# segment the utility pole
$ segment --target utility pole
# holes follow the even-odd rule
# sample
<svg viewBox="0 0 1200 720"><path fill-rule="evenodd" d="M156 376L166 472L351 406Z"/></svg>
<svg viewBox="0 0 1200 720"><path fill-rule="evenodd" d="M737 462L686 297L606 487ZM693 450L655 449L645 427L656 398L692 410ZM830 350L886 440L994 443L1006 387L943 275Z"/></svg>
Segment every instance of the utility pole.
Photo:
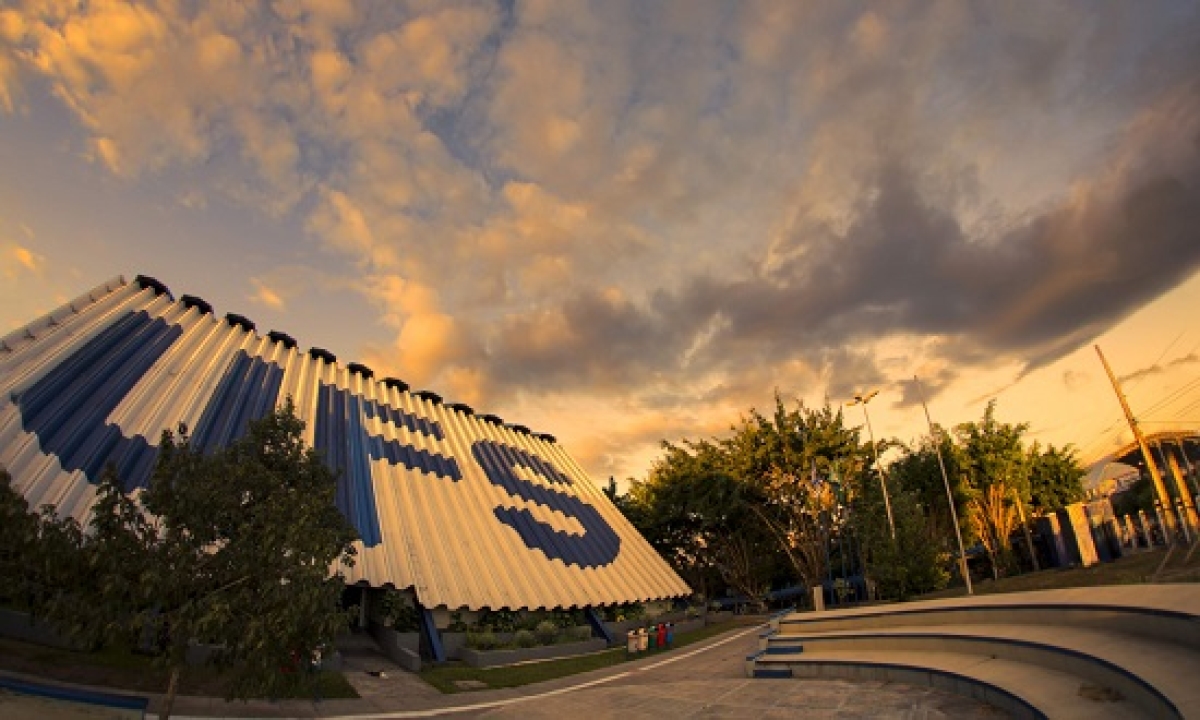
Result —
<svg viewBox="0 0 1200 720"><path fill-rule="evenodd" d="M922 387L918 377L914 375L914 381L928 424L944 484L948 500L959 551L959 568L969 595L973 595L973 589L968 567L955 503L940 449L940 437L936 434L924 396Z"/></svg>
<svg viewBox="0 0 1200 720"><path fill-rule="evenodd" d="M1151 477L1160 505L1164 511L1163 515L1168 542L1173 543L1177 533L1176 518L1172 508L1171 499L1162 480L1148 446L1132 413L1118 381L1099 346L1095 345L1096 350L1109 378L1144 459Z"/></svg>
<svg viewBox="0 0 1200 720"><path fill-rule="evenodd" d="M895 541L895 528L889 494L886 482L884 469L880 463L877 449L867 409L867 403L879 393L878 389L864 395L861 392L855 395L854 400L846 403L847 407L862 404L864 409L864 414L875 459L875 464L880 474L880 483L882 488L891 537Z"/></svg>

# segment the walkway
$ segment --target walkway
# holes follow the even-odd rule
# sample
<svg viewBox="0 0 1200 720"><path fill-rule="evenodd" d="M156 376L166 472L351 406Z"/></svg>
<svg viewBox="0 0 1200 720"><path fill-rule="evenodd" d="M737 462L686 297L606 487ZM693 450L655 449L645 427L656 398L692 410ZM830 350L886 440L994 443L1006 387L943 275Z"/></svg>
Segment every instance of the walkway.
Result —
<svg viewBox="0 0 1200 720"><path fill-rule="evenodd" d="M985 704L940 691L906 685L832 680L761 681L745 678L744 657L756 648L761 626L738 628L706 642L609 668L519 688L487 690L444 695L381 656L355 655L347 664L346 675L364 697L353 700L332 700L319 703L232 703L204 698L180 698L174 711L178 717L355 717L408 718L412 717L557 718L709 718L732 717L891 718L1000 718L1006 715ZM383 670L385 679L367 672Z"/></svg>
<svg viewBox="0 0 1200 720"><path fill-rule="evenodd" d="M762 681L745 678L744 655L756 648L761 626L738 628L706 642L605 669L518 688L476 691L445 695L396 666L380 653L354 652L346 661L346 675L361 695L360 699L271 703L263 701L226 703L223 699L185 696L177 699L173 718L243 717L354 718L473 717L496 718L659 718L778 717L840 718L997 718L1005 716L990 706L944 692L905 685L833 680ZM161 706L161 696L151 696L150 715ZM47 685L60 684L26 676L31 681Z"/></svg>

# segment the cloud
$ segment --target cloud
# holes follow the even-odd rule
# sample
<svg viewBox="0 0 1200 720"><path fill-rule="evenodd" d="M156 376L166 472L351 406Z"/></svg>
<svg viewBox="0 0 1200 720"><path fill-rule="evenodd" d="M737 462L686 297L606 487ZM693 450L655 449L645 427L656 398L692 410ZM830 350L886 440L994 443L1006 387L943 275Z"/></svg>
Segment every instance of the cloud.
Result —
<svg viewBox="0 0 1200 720"><path fill-rule="evenodd" d="M252 278L251 281L255 289L254 293L248 297L253 302L261 304L273 310L282 311L286 309L286 302L283 296L277 291L273 289L260 279Z"/></svg>
<svg viewBox="0 0 1200 720"><path fill-rule="evenodd" d="M1119 379L1121 383L1129 383L1147 377L1166 373L1177 368L1200 363L1200 355L1193 353L1179 357L1165 364L1158 363L1138 369L1122 376Z"/></svg>
<svg viewBox="0 0 1200 720"><path fill-rule="evenodd" d="M769 401L772 388L837 398L869 386L900 382L902 407L914 403L910 377L918 372L931 399L979 368L1038 368L1069 352L1200 269L1194 234L1200 198L1197 10L1154 5L1136 14L1120 7L895 4L867 9L842 3L453 3L121 3L110 0L79 5L30 2L0 13L0 112L37 111L37 89L46 86L82 130L73 148L128 183L153 177L200 214L236 203L303 232L291 246L276 248L282 269L249 277L251 300L273 311L296 310L297 265L340 276L321 281L366 298L376 311L361 354L379 369L471 402L520 409L550 397L621 404L630 446L675 430L671 416L698 423ZM585 455L623 463L620 443Z"/></svg>
<svg viewBox="0 0 1200 720"><path fill-rule="evenodd" d="M23 274L41 275L46 262L46 258L24 246L12 242L0 244L0 262L2 262L3 272L6 277L12 279Z"/></svg>
<svg viewBox="0 0 1200 720"><path fill-rule="evenodd" d="M366 355L369 364L387 374L396 375L415 385L425 385L438 378L450 384L457 393L468 402L477 402L485 395L484 378L471 363L476 348L460 323L441 309L436 291L428 285L396 275L378 275L367 278L365 293L381 310L383 324L396 332L394 342L387 346L370 345Z"/></svg>

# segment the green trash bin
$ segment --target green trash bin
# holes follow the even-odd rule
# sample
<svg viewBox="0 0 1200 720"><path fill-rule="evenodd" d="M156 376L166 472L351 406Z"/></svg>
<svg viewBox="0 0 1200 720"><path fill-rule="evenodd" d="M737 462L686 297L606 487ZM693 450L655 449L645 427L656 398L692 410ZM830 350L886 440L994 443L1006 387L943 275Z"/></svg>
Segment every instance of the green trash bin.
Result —
<svg viewBox="0 0 1200 720"><path fill-rule="evenodd" d="M655 650L657 646L657 634L653 628L652 628L647 631L648 647L650 651Z"/></svg>

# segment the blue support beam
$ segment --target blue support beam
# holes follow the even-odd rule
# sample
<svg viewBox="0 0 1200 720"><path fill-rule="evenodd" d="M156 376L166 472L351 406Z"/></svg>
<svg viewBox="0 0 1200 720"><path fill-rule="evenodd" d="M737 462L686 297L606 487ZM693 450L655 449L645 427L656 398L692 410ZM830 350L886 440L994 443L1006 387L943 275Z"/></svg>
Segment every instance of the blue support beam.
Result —
<svg viewBox="0 0 1200 720"><path fill-rule="evenodd" d="M603 621L598 611L592 607L585 608L585 615L593 630L593 635L604 638L610 646L614 644L614 639L612 634Z"/></svg>
<svg viewBox="0 0 1200 720"><path fill-rule="evenodd" d="M439 630L438 630L431 610L418 605L420 620L420 627L421 633L428 644L432 658L436 662L446 662L446 655L442 643Z"/></svg>

